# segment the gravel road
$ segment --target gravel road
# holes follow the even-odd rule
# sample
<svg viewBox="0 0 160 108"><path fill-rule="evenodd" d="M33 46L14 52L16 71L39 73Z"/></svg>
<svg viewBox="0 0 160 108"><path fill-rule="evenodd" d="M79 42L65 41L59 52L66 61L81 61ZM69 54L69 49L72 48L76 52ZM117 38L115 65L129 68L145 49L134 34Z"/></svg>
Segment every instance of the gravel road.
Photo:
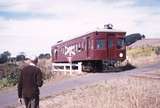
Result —
<svg viewBox="0 0 160 108"><path fill-rule="evenodd" d="M50 83L45 85L41 88L40 87L41 94L41 98L49 96L52 94L60 93L60 92L71 89L84 85L86 85L97 82L98 81L104 80L108 80L119 77L123 76L127 76L140 74L153 71L160 69L160 62L153 64L131 70L126 71L117 73L94 73L88 74L84 76L81 77L68 79L53 83L54 84ZM5 91L1 92L0 93L0 108L7 108L7 106L12 106L12 105L17 103L17 93L16 89L11 90L6 92Z"/></svg>

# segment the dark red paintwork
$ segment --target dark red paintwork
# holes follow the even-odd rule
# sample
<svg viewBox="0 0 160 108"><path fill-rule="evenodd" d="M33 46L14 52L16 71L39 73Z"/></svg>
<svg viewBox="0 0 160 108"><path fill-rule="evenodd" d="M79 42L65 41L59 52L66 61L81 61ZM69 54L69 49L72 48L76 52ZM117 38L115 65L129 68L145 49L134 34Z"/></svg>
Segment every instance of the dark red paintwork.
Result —
<svg viewBox="0 0 160 108"><path fill-rule="evenodd" d="M68 61L67 57L71 56L72 58L72 62L86 61L89 60L112 60L121 61L125 60L126 56L126 47L124 46L120 48L117 48L117 42L119 39L123 39L126 33L126 32L119 31L121 32L110 30L112 31L107 30L109 31L98 31L92 32L88 34L72 39L71 40L59 43L56 45L52 46L52 61L55 62L68 62ZM97 40L103 40L105 48L97 49ZM67 53L67 48L64 47L70 47L74 48L72 50L73 53L69 55L67 54L65 55L66 51ZM109 46L109 40L112 40L112 46L110 49ZM123 55L123 57L120 57L120 53L124 54ZM74 54L75 52L75 56Z"/></svg>

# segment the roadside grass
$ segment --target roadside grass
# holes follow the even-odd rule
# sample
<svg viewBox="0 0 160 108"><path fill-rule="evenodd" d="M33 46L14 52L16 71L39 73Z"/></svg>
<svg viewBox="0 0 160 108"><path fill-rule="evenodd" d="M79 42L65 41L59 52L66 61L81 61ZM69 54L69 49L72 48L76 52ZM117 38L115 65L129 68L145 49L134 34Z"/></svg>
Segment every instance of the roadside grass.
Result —
<svg viewBox="0 0 160 108"><path fill-rule="evenodd" d="M41 100L40 105L41 108L91 108L160 108L160 80L155 79L151 79L139 77L122 77L124 78L111 79L113 80L97 82L96 84L88 85L90 86L85 86L78 88L73 89L69 91L64 92L60 94L54 95Z"/></svg>

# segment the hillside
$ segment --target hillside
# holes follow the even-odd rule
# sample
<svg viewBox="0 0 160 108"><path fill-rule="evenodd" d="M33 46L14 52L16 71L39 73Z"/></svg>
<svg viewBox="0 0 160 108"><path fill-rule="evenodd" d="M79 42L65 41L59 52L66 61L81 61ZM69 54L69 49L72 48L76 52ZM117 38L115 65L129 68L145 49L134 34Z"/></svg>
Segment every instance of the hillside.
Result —
<svg viewBox="0 0 160 108"><path fill-rule="evenodd" d="M142 39L144 40L140 40L136 42L128 47L127 48L127 58L128 60L131 64L136 66L137 67L144 66L142 65L150 64L156 62L160 60L160 39Z"/></svg>
<svg viewBox="0 0 160 108"><path fill-rule="evenodd" d="M129 46L129 48L135 48L140 47L153 46L155 47L160 46L160 38L158 39L159 38L155 39L146 39L140 40Z"/></svg>

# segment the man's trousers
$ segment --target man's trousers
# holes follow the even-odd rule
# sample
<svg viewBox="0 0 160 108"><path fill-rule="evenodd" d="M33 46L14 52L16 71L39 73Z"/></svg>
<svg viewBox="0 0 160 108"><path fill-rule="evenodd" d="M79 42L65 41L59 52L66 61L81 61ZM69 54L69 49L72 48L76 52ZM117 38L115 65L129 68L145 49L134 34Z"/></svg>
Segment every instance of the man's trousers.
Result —
<svg viewBox="0 0 160 108"><path fill-rule="evenodd" d="M34 96L36 97L24 97L24 100L26 108L39 108L39 96Z"/></svg>

